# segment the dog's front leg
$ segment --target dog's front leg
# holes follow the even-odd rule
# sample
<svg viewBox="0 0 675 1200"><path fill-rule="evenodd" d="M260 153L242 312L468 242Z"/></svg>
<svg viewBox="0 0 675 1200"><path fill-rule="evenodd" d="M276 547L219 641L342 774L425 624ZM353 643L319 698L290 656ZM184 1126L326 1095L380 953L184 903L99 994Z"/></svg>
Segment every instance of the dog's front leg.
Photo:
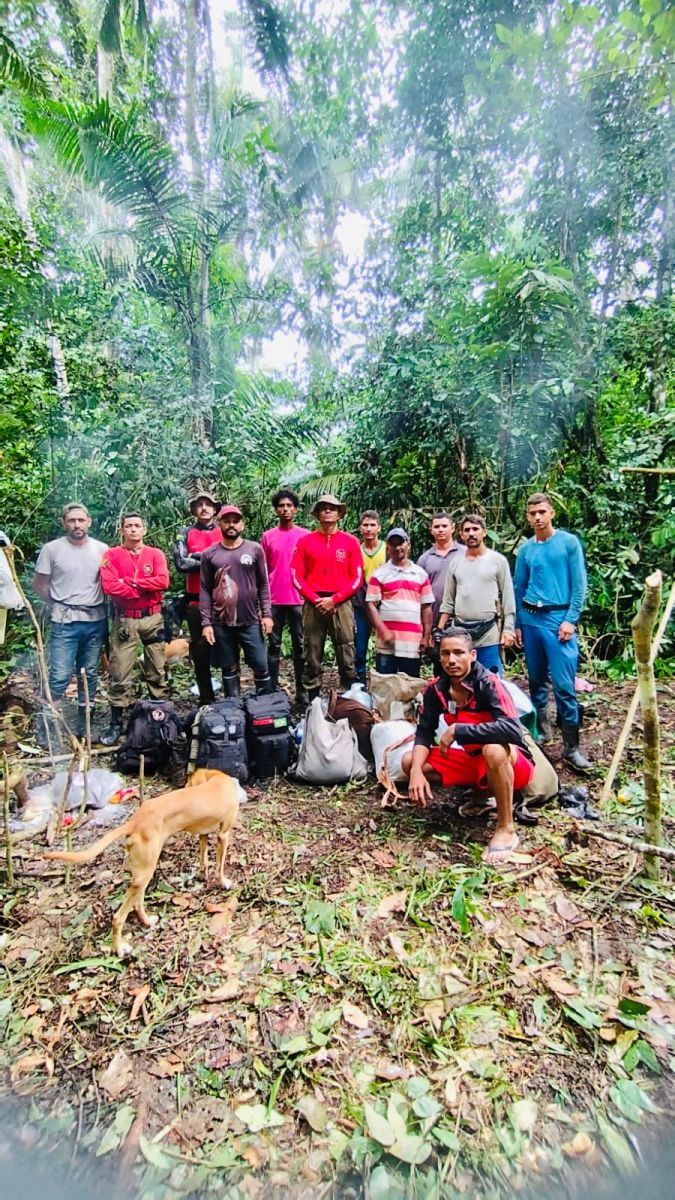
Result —
<svg viewBox="0 0 675 1200"><path fill-rule="evenodd" d="M199 860L201 869L204 876L205 882L208 882L208 837L205 835L200 835L199 840Z"/></svg>

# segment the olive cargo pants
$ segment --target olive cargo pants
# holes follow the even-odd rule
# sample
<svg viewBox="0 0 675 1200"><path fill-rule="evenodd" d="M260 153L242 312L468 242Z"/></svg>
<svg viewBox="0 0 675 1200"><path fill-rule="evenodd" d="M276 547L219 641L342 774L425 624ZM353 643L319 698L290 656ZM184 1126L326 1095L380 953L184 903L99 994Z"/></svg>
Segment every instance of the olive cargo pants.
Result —
<svg viewBox="0 0 675 1200"><path fill-rule="evenodd" d="M304 653L305 663L303 681L306 690L321 688L322 674L322 664L326 638L330 637L333 644L339 673L340 685L347 689L356 678L354 663L354 619L352 605L348 600L328 614L319 613L314 605L308 602L304 603L302 612Z"/></svg>
<svg viewBox="0 0 675 1200"><path fill-rule="evenodd" d="M139 643L143 646L144 671L149 694L154 699L165 699L168 695L165 662L165 643L152 640L163 627L163 617L161 612L148 617L133 618L115 615L110 636L110 653L109 668L110 684L109 691L110 701L113 706L128 707L136 700L133 678Z"/></svg>

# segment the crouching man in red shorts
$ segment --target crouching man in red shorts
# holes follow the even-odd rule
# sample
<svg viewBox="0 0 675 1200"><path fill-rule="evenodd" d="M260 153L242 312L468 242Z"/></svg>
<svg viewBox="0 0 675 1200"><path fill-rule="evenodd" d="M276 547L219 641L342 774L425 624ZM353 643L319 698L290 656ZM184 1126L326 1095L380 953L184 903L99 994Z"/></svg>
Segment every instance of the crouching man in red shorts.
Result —
<svg viewBox="0 0 675 1200"><path fill-rule="evenodd" d="M469 633L462 628L450 627L445 630L439 647L441 674L424 689L413 751L404 756L402 766L409 778L409 794L412 801L423 808L433 797L430 781L447 786L472 786L488 790L495 796L497 807L497 825L493 836L483 855L487 864L506 861L519 844L513 821L513 792L527 786L534 771L513 703L500 678L480 665Z"/></svg>

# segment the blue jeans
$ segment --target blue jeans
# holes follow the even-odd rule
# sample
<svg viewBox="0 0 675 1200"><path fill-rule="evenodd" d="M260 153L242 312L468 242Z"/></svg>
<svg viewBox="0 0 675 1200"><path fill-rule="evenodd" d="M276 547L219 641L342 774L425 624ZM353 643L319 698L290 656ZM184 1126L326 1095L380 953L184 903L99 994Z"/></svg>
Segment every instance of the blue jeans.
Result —
<svg viewBox="0 0 675 1200"><path fill-rule="evenodd" d="M487 669L498 675L503 675L503 670L499 644L494 644L476 648L477 661Z"/></svg>
<svg viewBox="0 0 675 1200"><path fill-rule="evenodd" d="M376 653L376 671L381 674L389 674L405 673L414 677L419 677L420 671L420 657L406 657L380 653Z"/></svg>
<svg viewBox="0 0 675 1200"><path fill-rule="evenodd" d="M84 706L85 700L80 671L84 669L87 677L89 700L93 703L96 691L98 662L107 627L107 621L103 619L96 621L75 621L68 623L51 622L49 684L52 697L55 701L61 699L75 671L77 679L78 703Z"/></svg>
<svg viewBox="0 0 675 1200"><path fill-rule="evenodd" d="M579 722L579 712L574 683L579 657L579 647L576 633L568 642L559 642L556 628L549 628L543 625L531 625L523 623L522 630L531 701L536 709L546 708L548 700L548 679L549 673L561 723L577 726Z"/></svg>
<svg viewBox="0 0 675 1200"><path fill-rule="evenodd" d="M365 608L354 607L355 635L355 669L357 677L361 682L366 683L367 656L368 646L372 628Z"/></svg>
<svg viewBox="0 0 675 1200"><path fill-rule="evenodd" d="M219 656L219 663L225 676L238 674L240 648L243 653L246 664L250 667L255 677L260 678L268 674L267 654L261 626L257 624L245 626L227 626L214 622L214 630Z"/></svg>

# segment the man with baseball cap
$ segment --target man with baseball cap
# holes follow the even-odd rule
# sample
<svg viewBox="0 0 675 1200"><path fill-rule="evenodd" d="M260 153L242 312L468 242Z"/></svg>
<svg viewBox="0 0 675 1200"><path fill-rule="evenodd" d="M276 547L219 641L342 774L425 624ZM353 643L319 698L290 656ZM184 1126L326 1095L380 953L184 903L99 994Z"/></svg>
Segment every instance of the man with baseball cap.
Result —
<svg viewBox="0 0 675 1200"><path fill-rule="evenodd" d="M354 620L351 599L363 582L361 549L357 538L339 529L338 524L345 514L347 507L333 495L323 493L316 502L313 511L319 528L298 540L291 562L295 585L303 598L303 630L305 661L304 684L310 700L320 693L323 655L326 637L330 637L334 647L341 687L348 688L356 678L354 662Z"/></svg>
<svg viewBox="0 0 675 1200"><path fill-rule="evenodd" d="M216 517L218 506L212 493L204 488L194 495L189 506L195 522L181 530L174 544L173 558L176 569L185 576L185 613L190 635L190 656L194 666L200 705L212 704L215 700L211 679L212 649L202 634L202 626L199 605L200 583L200 565L202 553L221 539L221 533Z"/></svg>
<svg viewBox="0 0 675 1200"><path fill-rule="evenodd" d="M429 577L424 569L410 561L410 541L408 533L400 526L389 530L386 540L390 559L374 571L369 580L366 596L368 614L376 636L376 670L383 674L406 673L413 676L420 676L420 655L429 645L434 595Z"/></svg>
<svg viewBox="0 0 675 1200"><path fill-rule="evenodd" d="M239 657L242 651L247 664L253 672L256 691L260 693L273 691L263 634L269 637L273 626L268 576L263 549L260 544L243 538L244 520L241 510L234 504L223 504L218 514L220 541L202 552L200 564L200 607L203 635L209 645L218 647L223 674L225 696L240 695Z"/></svg>

